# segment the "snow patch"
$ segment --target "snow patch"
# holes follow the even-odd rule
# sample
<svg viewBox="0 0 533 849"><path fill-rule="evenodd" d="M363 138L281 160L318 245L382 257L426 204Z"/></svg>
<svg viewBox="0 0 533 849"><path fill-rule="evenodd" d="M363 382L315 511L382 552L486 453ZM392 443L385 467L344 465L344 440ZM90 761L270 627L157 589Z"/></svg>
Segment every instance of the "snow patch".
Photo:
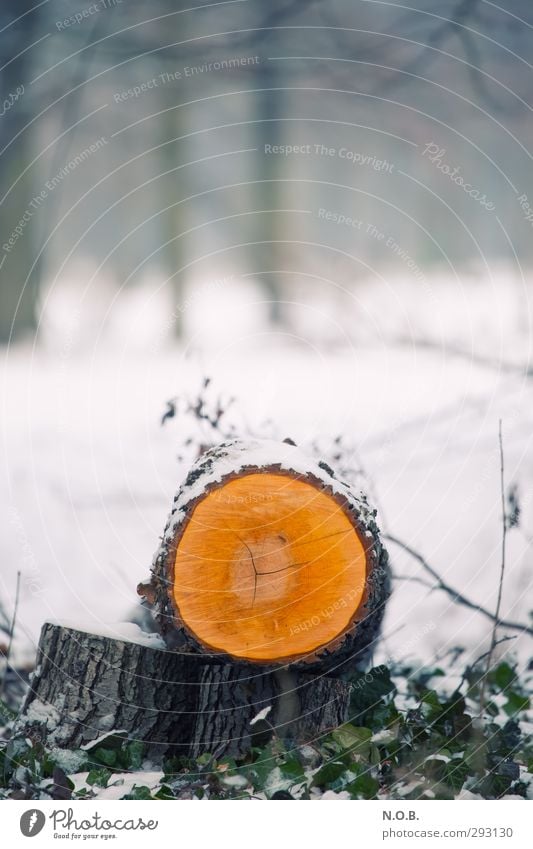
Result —
<svg viewBox="0 0 533 849"><path fill-rule="evenodd" d="M130 794L135 786L140 786L147 787L152 791L158 788L163 777L162 771L153 772L137 771L126 774L112 775L106 788L99 788L96 786L87 784L88 772L81 772L69 776L70 780L74 783L75 791L85 790L89 792L93 792L96 798L100 800L107 799L109 800L120 799L124 796Z"/></svg>
<svg viewBox="0 0 533 849"><path fill-rule="evenodd" d="M148 633L144 631L136 624L129 622L121 622L113 624L101 624L95 627L93 623L74 622L66 620L56 621L48 619L47 623L83 632L92 635L105 637L132 643L156 649L166 650L165 643L159 634L155 633Z"/></svg>
<svg viewBox="0 0 533 849"><path fill-rule="evenodd" d="M54 763L68 775L75 773L86 763L87 758L84 752L80 750L69 750L52 747L50 750L50 756Z"/></svg>
<svg viewBox="0 0 533 849"><path fill-rule="evenodd" d="M127 738L128 734L127 730L119 729L114 729L103 734L87 743L82 745L81 748L82 751L89 751L98 746L102 744L104 741L109 739L109 737L123 737Z"/></svg>
<svg viewBox="0 0 533 849"><path fill-rule="evenodd" d="M245 776L241 775L234 775L232 776L225 776L222 780L225 785L229 787L239 788L243 788L247 786L248 782Z"/></svg>
<svg viewBox="0 0 533 849"><path fill-rule="evenodd" d="M351 798L349 793L346 791L339 791L327 790L319 797L321 801L340 800L348 800Z"/></svg>
<svg viewBox="0 0 533 849"><path fill-rule="evenodd" d="M45 726L50 731L56 729L60 722L60 714L54 706L45 704L36 698L29 706L26 712L25 718L28 723L37 723Z"/></svg>

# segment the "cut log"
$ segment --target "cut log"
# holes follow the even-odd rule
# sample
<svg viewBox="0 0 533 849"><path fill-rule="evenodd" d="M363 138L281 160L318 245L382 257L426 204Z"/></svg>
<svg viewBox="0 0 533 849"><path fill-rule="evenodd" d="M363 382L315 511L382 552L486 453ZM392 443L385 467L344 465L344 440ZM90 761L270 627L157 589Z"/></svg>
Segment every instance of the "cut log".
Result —
<svg viewBox="0 0 533 849"><path fill-rule="evenodd" d="M305 664L314 669L345 669L347 661L354 667L363 666L379 632L390 585L387 554L381 543L374 512L363 495L357 495L325 464L310 460L291 444L266 441L232 441L210 449L199 458L175 498L159 549L155 555L150 583L140 585L138 592L154 605L162 633L169 647L257 664Z"/></svg>
<svg viewBox="0 0 533 849"><path fill-rule="evenodd" d="M36 667L27 696L15 726L15 737L31 737L53 747L78 749L112 733L145 742L147 756L153 761L180 755L192 757L208 752L215 756L244 754L250 749L255 734L261 732L262 742L274 733L289 743L305 743L345 722L348 714L350 686L341 680L294 671L258 669L244 664L220 664L205 658L84 632L46 622L42 629ZM266 708L270 708L265 721L252 725L252 720Z"/></svg>

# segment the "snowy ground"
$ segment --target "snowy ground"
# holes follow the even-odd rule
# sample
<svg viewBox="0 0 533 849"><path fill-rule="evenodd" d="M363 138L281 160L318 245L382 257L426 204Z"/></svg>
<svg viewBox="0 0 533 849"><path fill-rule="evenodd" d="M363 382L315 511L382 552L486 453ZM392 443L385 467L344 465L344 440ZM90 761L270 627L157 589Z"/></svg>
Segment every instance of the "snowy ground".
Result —
<svg viewBox="0 0 533 849"><path fill-rule="evenodd" d="M520 528L510 532L502 616L530 622L533 520L533 376L524 376L530 357L529 287L502 274L497 280L434 280L431 289L408 281L360 287L346 296L291 306L288 331L272 332L264 322L265 306L254 288L200 286L186 304L187 343L178 349L162 343L156 302L148 290L122 296L110 308L107 324L90 325L83 302L65 301L44 327L41 347L19 346L6 351L0 386L3 403L0 425L4 455L0 492L2 516L0 597L11 611L18 569L22 572L17 649L30 652L44 619L69 619L93 628L125 619L137 601L134 587L146 575L174 493L186 469L177 459L183 437L178 420L159 426L166 399L197 390L206 373L220 393L234 396L250 429L272 435L264 420L273 419L279 437L291 436L302 445L340 433L356 446L358 457L371 478L382 525L423 554L448 582L482 605L494 610L501 557L498 420L503 419L507 484L518 484L522 510ZM418 585L398 582L387 615L383 654L423 659L460 643L478 655L487 645L489 621ZM390 546L398 574L421 574L415 562ZM517 365L516 372L501 367L501 363Z"/></svg>

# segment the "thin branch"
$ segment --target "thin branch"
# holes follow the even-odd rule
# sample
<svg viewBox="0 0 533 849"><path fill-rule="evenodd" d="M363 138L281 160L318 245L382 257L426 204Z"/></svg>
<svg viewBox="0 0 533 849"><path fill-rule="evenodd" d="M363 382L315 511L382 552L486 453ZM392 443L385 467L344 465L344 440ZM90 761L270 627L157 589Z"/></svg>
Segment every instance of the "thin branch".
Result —
<svg viewBox="0 0 533 849"><path fill-rule="evenodd" d="M498 435L499 441L500 465L500 487L502 519L501 563L496 609L490 647L488 654L486 670L481 686L480 699L480 712L483 713L485 688L486 680L491 668L493 655L497 640L497 630L500 614L506 563L506 542L508 526L505 499L505 467L503 446L502 423L500 418Z"/></svg>
<svg viewBox="0 0 533 849"><path fill-rule="evenodd" d="M8 672L14 633L18 609L21 573L19 569L17 573L16 589L14 607L9 636L9 640L6 655L6 663L5 672L0 687L0 698L4 695Z"/></svg>
<svg viewBox="0 0 533 849"><path fill-rule="evenodd" d="M501 619L487 609L467 598L445 582L438 573L428 562L422 555L410 546L391 534L383 534L384 539L388 540L404 550L414 559L418 561L423 568L433 577L436 582L436 589L442 590L452 597L455 602L478 612L499 626L529 634L533 636L533 627L527 625L522 623Z"/></svg>
<svg viewBox="0 0 533 849"><path fill-rule="evenodd" d="M490 649L479 656L476 659L471 665L473 668L477 665L487 657L493 651L495 647L505 642L516 639L516 635L508 635L497 639L494 644Z"/></svg>
<svg viewBox="0 0 533 849"><path fill-rule="evenodd" d="M500 418L499 423L499 441L500 463L500 481L501 499L502 521L501 565L500 576L495 617L495 624L493 630L493 644L495 643L496 637L496 624L499 619L501 604L506 563L506 542L508 526L506 513L505 494L505 468L502 429L502 421Z"/></svg>
<svg viewBox="0 0 533 849"><path fill-rule="evenodd" d="M419 337L398 336L393 340L395 344L405 347L432 350L466 360L471 363L503 372L514 374L528 378L533 378L533 366L529 364L512 363L508 361L504 361L470 351L455 345L446 344L442 345L432 339Z"/></svg>
<svg viewBox="0 0 533 849"><path fill-rule="evenodd" d="M0 631L4 632L8 637L10 630L10 621L8 616L4 608L2 603L0 601Z"/></svg>
<svg viewBox="0 0 533 849"><path fill-rule="evenodd" d="M491 648L480 655L472 662L467 665L464 670L461 679L461 681L457 688L459 690L463 683L465 683L468 679L468 675L471 670L475 670L478 665L491 653ZM496 642L495 646L499 645L507 641L513 640L518 637L515 635L510 635L499 638ZM480 697L480 705L481 703L481 695Z"/></svg>
<svg viewBox="0 0 533 849"><path fill-rule="evenodd" d="M430 583L430 582L416 576L393 574L393 580L398 580L416 583L432 591L436 590L437 588L435 585Z"/></svg>

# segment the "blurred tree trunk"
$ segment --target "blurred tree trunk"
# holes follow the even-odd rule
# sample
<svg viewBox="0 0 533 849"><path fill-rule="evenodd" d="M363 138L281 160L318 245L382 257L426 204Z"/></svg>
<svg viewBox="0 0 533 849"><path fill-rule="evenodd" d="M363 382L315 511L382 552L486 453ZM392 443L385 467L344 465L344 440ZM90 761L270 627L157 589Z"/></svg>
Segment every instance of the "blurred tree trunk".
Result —
<svg viewBox="0 0 533 849"><path fill-rule="evenodd" d="M2 73L2 102L0 112L6 109L0 120L0 149L4 150L0 159L0 199L10 192L0 205L0 224L2 235L0 251L0 344L26 333L36 330L36 314L40 282L37 271L28 277L34 257L35 232L39 230L35 219L40 211L31 208L30 203L37 190L31 169L13 185L32 159L32 132L22 130L30 119L30 90L32 51L28 51L13 59L21 51L35 40L39 13L34 11L10 27L8 23L33 8L34 4L28 0L3 0L0 10L0 28L9 27L0 35L0 64L4 67ZM25 215L27 220L20 227L20 236L13 233ZM9 245L10 237L14 242Z"/></svg>
<svg viewBox="0 0 533 849"><path fill-rule="evenodd" d="M269 301L269 318L274 327L284 324L284 312L282 302L282 284L278 273L285 252L278 241L284 237L280 225L280 214L275 211L283 206L283 183L279 182L281 177L280 168L281 159L277 156L265 154L265 143L274 145L283 143L283 124L279 119L283 117L284 107L283 91L274 89L282 86L276 63L266 61L257 67L256 88L260 89L256 95L256 129L258 154L257 173L257 209L266 210L262 215L253 216L255 224L255 241L262 241L266 244L254 245L252 258L254 270L261 273L260 280ZM265 44L265 56L268 51Z"/></svg>
<svg viewBox="0 0 533 849"><path fill-rule="evenodd" d="M159 133L159 174L166 174L158 179L158 208L167 210L160 215L160 262L165 279L172 293L172 319L173 335L177 338L181 338L183 331L183 284L181 275L177 273L183 262L183 237L179 237L182 230L182 205L174 205L186 195L185 184L185 169L171 170L183 163L179 153L181 142L172 142L178 135L178 117L180 111L170 108L174 103L174 98L166 95L165 89L159 89L162 91L160 107L164 112L157 118ZM170 92L174 90L169 86Z"/></svg>

